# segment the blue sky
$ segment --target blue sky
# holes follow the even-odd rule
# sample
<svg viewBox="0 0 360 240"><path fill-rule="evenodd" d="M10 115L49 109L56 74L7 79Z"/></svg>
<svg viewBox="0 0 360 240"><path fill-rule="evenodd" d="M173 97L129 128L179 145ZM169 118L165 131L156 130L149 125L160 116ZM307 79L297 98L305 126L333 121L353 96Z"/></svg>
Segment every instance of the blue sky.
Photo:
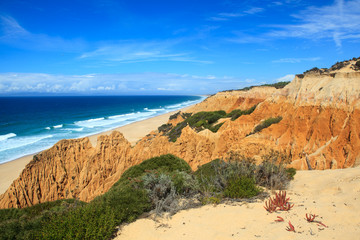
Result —
<svg viewBox="0 0 360 240"><path fill-rule="evenodd" d="M212 0L170 1L105 0L101 1L89 0L61 0L44 1L38 0L1 0L0 5L0 95L27 95L36 94L57 95L68 94L72 95L115 94L209 94L224 90L241 88L247 86L293 79L294 74L301 73L313 67L329 67L336 62L360 56L360 0L315 1L303 0L275 0L253 1Z"/></svg>

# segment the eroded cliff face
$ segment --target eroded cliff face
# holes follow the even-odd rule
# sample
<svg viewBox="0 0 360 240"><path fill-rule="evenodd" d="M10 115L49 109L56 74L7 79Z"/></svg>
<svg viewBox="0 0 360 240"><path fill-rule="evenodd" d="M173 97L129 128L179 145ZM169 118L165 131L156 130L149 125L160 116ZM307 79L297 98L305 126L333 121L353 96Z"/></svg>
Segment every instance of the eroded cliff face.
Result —
<svg viewBox="0 0 360 240"><path fill-rule="evenodd" d="M259 87L246 91L238 91L222 92L208 98L188 111L192 112L222 110L229 112L235 109L247 109L258 103L254 112L249 115L243 115L234 121L223 119L224 123L216 133L206 130L197 132L188 126L183 129L180 137L174 142L170 142L168 137L157 131L153 131L132 147L121 133L114 132L109 136L100 136L96 147L92 146L87 138L72 140L62 140L49 149L35 156L33 161L27 165L20 176L0 198L0 208L31 206L37 203L65 198L78 198L84 201L89 201L108 190L119 178L126 169L149 158L163 154L171 153L186 160L194 170L199 166L217 158L226 159L232 151L255 158L260 163L261 156L273 150L278 150L288 155L291 160L290 166L300 169L308 169L306 156L314 169L345 168L360 164L360 71L354 67L356 61L350 61L342 69L312 71L296 76L294 80L282 90L269 87ZM257 133L249 135L257 125L269 118L281 116L283 120ZM169 122L174 126L184 120L180 114Z"/></svg>
<svg viewBox="0 0 360 240"><path fill-rule="evenodd" d="M269 97L277 91L277 89L273 87L255 87L247 91L243 91L239 90L219 92L216 94L209 97L202 102L194 106L187 111L189 112L212 111L223 110L227 112L230 112L235 109L247 109L263 101Z"/></svg>

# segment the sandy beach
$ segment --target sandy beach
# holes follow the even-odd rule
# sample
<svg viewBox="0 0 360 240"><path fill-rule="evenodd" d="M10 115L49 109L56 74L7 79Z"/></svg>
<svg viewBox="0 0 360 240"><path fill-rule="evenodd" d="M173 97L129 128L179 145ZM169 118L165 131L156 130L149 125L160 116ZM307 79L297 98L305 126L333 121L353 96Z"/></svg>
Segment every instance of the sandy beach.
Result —
<svg viewBox="0 0 360 240"><path fill-rule="evenodd" d="M144 239L149 240L176 239L187 240L268 239L360 239L360 207L359 203L360 195L360 167L348 169L316 171L298 171L287 192L294 207L288 212L282 212L268 213L263 207L264 203L260 200L254 203L238 202L231 204L208 205L198 208L180 211L169 219L159 219L155 221L147 218L139 219L133 223L121 227L117 240L127 240ZM305 213L318 215L314 220L322 222L327 228L315 222L310 223L305 220ZM289 221L294 225L296 233L285 231ZM275 222L278 216L282 216L285 222Z"/></svg>
<svg viewBox="0 0 360 240"><path fill-rule="evenodd" d="M151 118L144 120L132 123L112 130L89 136L89 138L93 146L96 146L98 136L103 135L108 135L114 131L118 131L122 133L129 142L133 145L139 140L150 132L157 129L161 125L167 122L170 116L171 115L179 111L185 111L193 106L189 106L179 110L174 111ZM28 155L12 161L0 164L0 194L4 193L11 184L20 174L25 167L32 159L34 155Z"/></svg>

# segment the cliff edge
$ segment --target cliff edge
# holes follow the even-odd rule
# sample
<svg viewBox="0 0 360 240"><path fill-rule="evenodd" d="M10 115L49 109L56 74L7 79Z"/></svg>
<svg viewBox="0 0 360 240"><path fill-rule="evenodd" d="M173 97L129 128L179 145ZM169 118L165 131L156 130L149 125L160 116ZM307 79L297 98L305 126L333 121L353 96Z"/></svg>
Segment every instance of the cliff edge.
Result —
<svg viewBox="0 0 360 240"><path fill-rule="evenodd" d="M0 196L0 208L21 207L29 206L42 202L66 198L77 198L84 201L89 201L108 190L119 178L126 169L151 157L171 153L186 160L193 169L214 159L219 158L227 159L233 152L255 158L258 162L262 160L261 156L275 150L284 153L291 162L290 166L300 169L331 169L352 167L360 164L360 111L359 107L360 91L360 58L335 64L329 69L313 69L297 76L291 83L279 90L274 87L254 87L247 91L230 91L217 93L187 111L194 113L204 111L224 110L228 113L234 110L246 111L251 108L256 108L249 114L244 114L235 119L225 117L218 120L222 125L215 131L190 127L185 120L189 114L180 113L172 117L166 127L170 130L183 123L177 139L173 142L162 130L154 131L143 138L133 147L120 133L114 132L109 136L99 136L96 147L92 146L87 138L60 141L51 148L36 155L6 192Z"/></svg>

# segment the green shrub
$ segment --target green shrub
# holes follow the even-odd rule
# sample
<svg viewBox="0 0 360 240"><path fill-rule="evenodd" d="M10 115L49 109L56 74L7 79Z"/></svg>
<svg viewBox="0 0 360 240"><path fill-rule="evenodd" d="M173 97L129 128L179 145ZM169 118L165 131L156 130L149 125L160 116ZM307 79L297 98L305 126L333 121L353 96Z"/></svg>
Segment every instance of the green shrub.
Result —
<svg viewBox="0 0 360 240"><path fill-rule="evenodd" d="M267 128L273 124L279 123L282 119L282 118L280 115L279 117L273 118L269 118L264 121L255 127L253 131L249 134L248 135L254 134L261 131L262 130L266 128Z"/></svg>
<svg viewBox="0 0 360 240"><path fill-rule="evenodd" d="M164 133L162 134L167 134L170 130L171 132L172 126L172 124L165 124L161 125L159 128L158 126L158 131Z"/></svg>
<svg viewBox="0 0 360 240"><path fill-rule="evenodd" d="M239 155L237 156L232 156L229 162L217 159L211 162L200 167L195 173L195 175L198 179L201 191L206 195L213 195L210 193L219 193L223 192L234 178L238 178L245 177L250 179L254 178L255 170L256 167L254 163L253 159L249 159Z"/></svg>
<svg viewBox="0 0 360 240"><path fill-rule="evenodd" d="M146 192L142 189L137 189L128 184L124 184L124 185L113 188L103 195L96 198L87 205L68 212L62 215L58 215L50 219L48 223L43 226L41 235L41 239L109 239L113 234L115 230L115 227L124 222L129 222L133 221L141 214L146 211L150 210L151 205Z"/></svg>
<svg viewBox="0 0 360 240"><path fill-rule="evenodd" d="M182 133L182 129L186 127L188 125L186 121L184 121L179 123L174 127L173 127L169 133L167 135L170 141L175 142L176 142L177 138L180 137L181 133Z"/></svg>
<svg viewBox="0 0 360 240"><path fill-rule="evenodd" d="M198 192L199 188L199 183L195 177L193 175L186 172L180 171L176 170L178 171L173 172L171 177L177 193L182 196L190 196Z"/></svg>
<svg viewBox="0 0 360 240"><path fill-rule="evenodd" d="M285 189L292 178L293 170L287 170L285 165L289 162L289 158L285 155L277 151L272 151L268 154L261 157L263 160L261 164L257 166L255 177L258 184L265 187L272 189ZM291 171L290 175L288 171Z"/></svg>
<svg viewBox="0 0 360 240"><path fill-rule="evenodd" d="M201 120L205 120L209 122L210 124L215 122L219 119L226 115L226 112L221 110L222 111L216 111L204 112L206 111L199 112L194 114L188 118L187 117L187 122L188 122L190 126L192 126L197 122Z"/></svg>
<svg viewBox="0 0 360 240"><path fill-rule="evenodd" d="M242 176L240 177L236 176L229 179L226 187L224 190L224 196L231 198L249 198L255 196L259 194L260 190L256 185L254 179L248 177Z"/></svg>
<svg viewBox="0 0 360 240"><path fill-rule="evenodd" d="M122 175L119 181L120 182L127 180L130 178L138 178L145 174L147 169L148 170L156 170L160 172L173 172L177 170L179 171L190 172L192 171L190 167L187 162L186 162L182 159L175 156L171 154L165 154L167 155L162 155L158 157L151 158L147 160L144 161L138 165L136 165L126 170ZM117 182L116 184L113 186L116 186Z"/></svg>
<svg viewBox="0 0 360 240"><path fill-rule="evenodd" d="M286 171L290 180L293 180L295 175L296 175L296 169L294 168L286 168Z"/></svg>
<svg viewBox="0 0 360 240"><path fill-rule="evenodd" d="M175 142L181 135L183 128L189 125L193 129L199 132L205 129L208 129L213 132L216 133L223 124L221 123L214 125L218 120L222 118L231 117L232 121L236 119L242 115L247 115L252 113L255 109L257 105L255 105L249 109L245 110L235 110L228 114L223 110L217 111L212 111L206 112L204 111L193 114L189 113L183 113L182 116L185 120L179 123L174 127L170 124L164 124L157 129L169 138L169 141Z"/></svg>
<svg viewBox="0 0 360 240"><path fill-rule="evenodd" d="M53 217L43 226L41 234L41 239L109 239L114 232L116 227L122 223L134 221L141 214L154 208L160 211L170 211L173 205L177 206L176 202L177 198L174 185L170 177L164 173L182 171L190 173L191 169L185 161L170 154L168 154L146 160L140 164L132 167L127 170L116 184L106 193L96 198L85 206ZM141 179L155 174L147 170L159 171L157 175L161 175L161 178L153 178L152 184ZM155 180L158 184L153 184ZM157 192L162 189L163 191Z"/></svg>
<svg viewBox="0 0 360 240"><path fill-rule="evenodd" d="M170 120L176 119L180 114L181 113L179 110L178 112L170 116L169 119Z"/></svg>
<svg viewBox="0 0 360 240"><path fill-rule="evenodd" d="M176 193L176 189L172 180L170 176L166 174L162 173L158 174L153 173L149 173L142 177L144 187L147 192L150 199L157 215L161 215L162 212L172 212L177 210L178 202L178 197Z"/></svg>
<svg viewBox="0 0 360 240"><path fill-rule="evenodd" d="M223 197L219 194L216 196L206 196L201 199L201 204L204 205L209 204L213 204L217 205L218 204L222 201Z"/></svg>
<svg viewBox="0 0 360 240"><path fill-rule="evenodd" d="M250 108L246 110L244 110L236 109L231 112L228 115L227 113L227 117L230 117L232 121L236 120L238 118L243 115L248 115L250 114L256 109L257 105L257 104L255 105Z"/></svg>
<svg viewBox="0 0 360 240"><path fill-rule="evenodd" d="M38 204L34 206L21 209L0 209L0 239L36 239L43 225L47 223L50 218L57 215L60 215L70 210L84 205L84 202L77 201L73 199L66 200L60 200Z"/></svg>
<svg viewBox="0 0 360 240"><path fill-rule="evenodd" d="M209 130L215 133L219 130L219 128L225 123L220 123L214 126L211 126L210 125Z"/></svg>

